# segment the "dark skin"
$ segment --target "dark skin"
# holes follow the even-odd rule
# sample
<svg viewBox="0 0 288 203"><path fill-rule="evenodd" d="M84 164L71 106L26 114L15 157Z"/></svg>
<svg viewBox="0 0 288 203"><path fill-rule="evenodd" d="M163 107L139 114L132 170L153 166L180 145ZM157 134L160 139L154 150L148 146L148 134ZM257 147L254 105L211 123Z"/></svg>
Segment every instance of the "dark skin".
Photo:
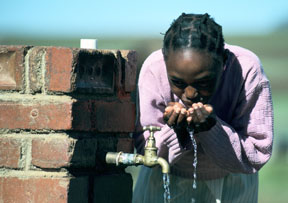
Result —
<svg viewBox="0 0 288 203"><path fill-rule="evenodd" d="M177 102L173 102L169 103L165 110L163 117L164 121L170 126L181 128L189 126L198 126L201 124L202 128L201 131L209 130L212 126L207 124L207 129L205 129L206 123L214 117L213 108L208 102L214 93L221 77L224 61L224 56L218 60L215 60L208 52L191 49L182 49L174 51L170 50L169 54L165 61L170 85L172 92L180 98L185 105L185 106Z"/></svg>

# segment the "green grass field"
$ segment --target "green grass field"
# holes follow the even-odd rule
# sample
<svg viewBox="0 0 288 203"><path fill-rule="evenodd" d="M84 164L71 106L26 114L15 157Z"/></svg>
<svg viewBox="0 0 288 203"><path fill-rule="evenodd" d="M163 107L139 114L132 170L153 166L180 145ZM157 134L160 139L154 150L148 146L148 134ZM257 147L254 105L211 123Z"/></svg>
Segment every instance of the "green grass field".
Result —
<svg viewBox="0 0 288 203"><path fill-rule="evenodd" d="M242 46L251 50L257 54L261 60L265 71L271 83L274 108L275 122L275 138L272 159L260 170L259 203L275 203L288 202L288 155L286 149L286 154L280 152L280 145L285 142L288 142L288 127L287 123L288 107L287 109L288 101L288 72L287 68L288 64L288 33L272 33L274 34L259 36L229 36L225 38L226 42L230 44L236 44ZM161 48L162 42L160 38L142 38L138 37L132 38L107 38L103 37L98 39L98 49L133 49L137 51L139 55L139 68L148 54L157 49ZM6 38L0 37L0 45L24 45L47 46L79 47L80 40L76 39L24 39ZM138 175L133 168L129 168L133 173L135 180Z"/></svg>

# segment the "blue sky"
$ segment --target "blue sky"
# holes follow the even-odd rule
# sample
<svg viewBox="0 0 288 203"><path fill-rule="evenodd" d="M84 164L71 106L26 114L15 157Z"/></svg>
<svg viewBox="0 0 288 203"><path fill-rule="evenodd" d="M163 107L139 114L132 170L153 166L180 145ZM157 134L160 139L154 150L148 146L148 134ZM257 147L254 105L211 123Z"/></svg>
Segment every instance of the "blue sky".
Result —
<svg viewBox="0 0 288 203"><path fill-rule="evenodd" d="M95 36L132 36L136 35L147 36L157 36L166 31L173 20L179 16L182 12L191 13L203 13L208 12L217 22L223 26L224 34L256 34L269 32L276 28L279 24L288 21L288 0L267 1L261 0L240 0L236 1L228 0L212 0L208 1L200 0L175 0L171 1L167 0L144 0L140 1L134 0L78 0L41 0L0 0L0 36L16 34L31 36L65 36L82 37L80 38Z"/></svg>

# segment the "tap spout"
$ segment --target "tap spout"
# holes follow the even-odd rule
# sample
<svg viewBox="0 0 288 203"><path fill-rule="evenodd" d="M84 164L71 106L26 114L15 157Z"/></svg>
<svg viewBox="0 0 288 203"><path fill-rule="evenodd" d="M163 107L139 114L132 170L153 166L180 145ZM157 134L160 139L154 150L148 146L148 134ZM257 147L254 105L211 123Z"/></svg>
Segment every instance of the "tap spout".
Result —
<svg viewBox="0 0 288 203"><path fill-rule="evenodd" d="M162 173L165 174L169 174L170 172L170 168L168 163L164 158L160 157L157 159L158 164L160 165L162 169Z"/></svg>
<svg viewBox="0 0 288 203"><path fill-rule="evenodd" d="M156 141L154 135L154 131L156 131L160 130L160 127L151 126L147 126L142 129L144 130L148 130L150 131L150 135L148 139L146 147L144 149L144 155L135 154L131 154L120 152L108 152L106 155L106 163L115 164L116 164L117 167L119 164L130 165L144 165L148 167L153 167L159 164L162 168L162 172L166 174L168 174L170 171L168 162L163 158L157 156L157 152Z"/></svg>
<svg viewBox="0 0 288 203"><path fill-rule="evenodd" d="M170 168L168 163L164 158L160 157L153 156L151 157L146 155L146 156L141 155L137 154L132 154L120 152L108 152L106 155L106 163L110 164L114 164L117 166L119 166L121 164L129 166L133 165L135 166L139 165L143 165L149 167L153 167L157 165L160 165L162 169L162 173L166 173L167 175L170 171Z"/></svg>

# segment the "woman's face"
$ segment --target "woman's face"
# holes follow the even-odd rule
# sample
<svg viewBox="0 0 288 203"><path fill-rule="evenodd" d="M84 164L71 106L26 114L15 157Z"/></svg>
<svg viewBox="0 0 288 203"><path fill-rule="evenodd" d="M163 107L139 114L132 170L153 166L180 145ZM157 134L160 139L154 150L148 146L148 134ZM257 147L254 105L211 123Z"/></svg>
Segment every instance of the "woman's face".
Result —
<svg viewBox="0 0 288 203"><path fill-rule="evenodd" d="M172 92L179 97L186 106L189 107L194 103L200 102L207 103L215 91L219 82L222 73L223 67L223 62L216 61L210 54L205 52L191 49L186 49L182 50L170 51L168 56L165 61L167 69L168 77Z"/></svg>

